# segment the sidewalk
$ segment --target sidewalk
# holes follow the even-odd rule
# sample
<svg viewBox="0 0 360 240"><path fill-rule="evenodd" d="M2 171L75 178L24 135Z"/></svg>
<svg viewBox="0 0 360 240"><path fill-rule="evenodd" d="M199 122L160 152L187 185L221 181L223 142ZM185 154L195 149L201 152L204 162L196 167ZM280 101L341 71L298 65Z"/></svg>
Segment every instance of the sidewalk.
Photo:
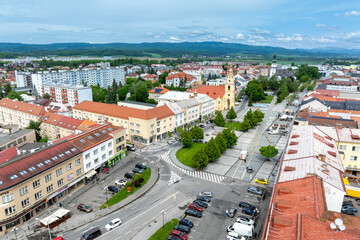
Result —
<svg viewBox="0 0 360 240"><path fill-rule="evenodd" d="M150 190L157 182L159 178L159 167L155 164L148 164L151 169L151 176L146 185L141 188L137 191L119 203L105 209L100 210L99 207L93 207L94 211L90 213L85 213L77 211L75 206L75 208L70 205L75 205L76 199L89 192L97 191L98 185L91 182L86 185L77 191L71 194L65 199L62 202L65 208L71 210L71 218L67 219L67 220L51 230L52 234L56 234L59 235L85 225L98 219L117 210L126 206L142 196ZM101 181L105 181L118 171L120 171L121 167L133 158L130 158L120 164L118 164L112 169L110 174L99 174L100 179L99 184ZM32 220L20 227L23 229L29 229L34 230L39 224L37 220ZM38 214L37 218L41 219L54 212L59 209L59 205L55 205L58 206L48 209L39 215ZM24 235L20 235L21 231L17 233L19 239L26 239ZM47 228L36 228L42 232L47 230ZM9 237L14 234L9 233L8 236ZM101 200L103 204L106 201Z"/></svg>

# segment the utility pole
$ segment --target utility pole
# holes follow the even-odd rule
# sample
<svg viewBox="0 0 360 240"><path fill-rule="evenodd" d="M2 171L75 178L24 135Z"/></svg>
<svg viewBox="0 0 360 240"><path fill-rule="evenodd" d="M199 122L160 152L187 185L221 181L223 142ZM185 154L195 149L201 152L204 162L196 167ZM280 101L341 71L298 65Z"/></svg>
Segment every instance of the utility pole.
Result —
<svg viewBox="0 0 360 240"><path fill-rule="evenodd" d="M163 216L163 229L164 227L164 220L165 222L164 218L165 214L165 210L162 210L161 213Z"/></svg>

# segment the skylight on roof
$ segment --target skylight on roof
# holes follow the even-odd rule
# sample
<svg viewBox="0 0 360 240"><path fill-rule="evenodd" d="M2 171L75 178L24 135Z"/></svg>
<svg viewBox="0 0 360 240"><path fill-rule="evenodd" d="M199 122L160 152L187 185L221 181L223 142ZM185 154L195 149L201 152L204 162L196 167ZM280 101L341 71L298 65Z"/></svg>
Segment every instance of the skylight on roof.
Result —
<svg viewBox="0 0 360 240"><path fill-rule="evenodd" d="M76 148L72 148L71 151L73 151L73 152L77 150Z"/></svg>
<svg viewBox="0 0 360 240"><path fill-rule="evenodd" d="M42 163L37 164L38 167L43 167L45 165Z"/></svg>
<svg viewBox="0 0 360 240"><path fill-rule="evenodd" d="M84 143L86 141L83 139L78 140L82 143Z"/></svg>
<svg viewBox="0 0 360 240"><path fill-rule="evenodd" d="M47 164L52 163L50 162L52 161L48 160L43 161Z"/></svg>
<svg viewBox="0 0 360 240"><path fill-rule="evenodd" d="M15 174L11 176L10 179L13 180L19 177Z"/></svg>
<svg viewBox="0 0 360 240"><path fill-rule="evenodd" d="M69 155L71 152L70 151L66 151L65 154Z"/></svg>
<svg viewBox="0 0 360 240"><path fill-rule="evenodd" d="M100 136L100 134L96 132L95 134L96 136Z"/></svg>
<svg viewBox="0 0 360 240"><path fill-rule="evenodd" d="M56 156L51 159L54 160L54 161L58 159Z"/></svg>
<svg viewBox="0 0 360 240"><path fill-rule="evenodd" d="M106 133L106 131L105 130L101 130L102 133Z"/></svg>
<svg viewBox="0 0 360 240"><path fill-rule="evenodd" d="M93 139L93 138L90 134L88 137L89 139Z"/></svg>
<svg viewBox="0 0 360 240"><path fill-rule="evenodd" d="M106 128L110 131L112 131L112 128L108 127L110 128Z"/></svg>
<svg viewBox="0 0 360 240"><path fill-rule="evenodd" d="M20 175L24 175L28 173L24 170L24 171L19 172Z"/></svg>
<svg viewBox="0 0 360 240"><path fill-rule="evenodd" d="M65 155L62 153L58 155L60 156L58 157L63 157Z"/></svg>
<svg viewBox="0 0 360 240"><path fill-rule="evenodd" d="M35 167L31 167L27 169L30 171L34 171L35 169Z"/></svg>
<svg viewBox="0 0 360 240"><path fill-rule="evenodd" d="M0 185L3 185L3 181L1 179L0 181Z"/></svg>

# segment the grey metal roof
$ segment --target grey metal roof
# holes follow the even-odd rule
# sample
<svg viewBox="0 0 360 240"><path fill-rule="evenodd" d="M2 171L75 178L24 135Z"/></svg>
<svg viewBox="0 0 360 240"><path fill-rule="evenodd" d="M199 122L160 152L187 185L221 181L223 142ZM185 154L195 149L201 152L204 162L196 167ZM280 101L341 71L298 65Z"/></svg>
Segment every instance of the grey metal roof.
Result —
<svg viewBox="0 0 360 240"><path fill-rule="evenodd" d="M2 145L12 141L30 132L35 131L32 129L23 129L11 134L0 133L0 145Z"/></svg>

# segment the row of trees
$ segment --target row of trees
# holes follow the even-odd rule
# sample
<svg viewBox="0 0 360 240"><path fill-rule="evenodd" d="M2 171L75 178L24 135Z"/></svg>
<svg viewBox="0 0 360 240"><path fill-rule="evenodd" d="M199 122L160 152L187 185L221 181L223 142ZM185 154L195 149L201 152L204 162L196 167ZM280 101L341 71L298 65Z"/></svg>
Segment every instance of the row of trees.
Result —
<svg viewBox="0 0 360 240"><path fill-rule="evenodd" d="M261 122L264 117L264 113L259 110L258 109L253 112L252 112L251 108L246 114L244 117L243 123L242 121L240 124L240 130L244 132L248 131L250 129L255 126L257 126L258 123Z"/></svg>
<svg viewBox="0 0 360 240"><path fill-rule="evenodd" d="M221 111L216 111L214 120L213 120L216 125L221 127L225 127L226 121ZM237 115L233 107L232 106L228 112L227 111L226 118L229 119L231 121L237 118Z"/></svg>
<svg viewBox="0 0 360 240"><path fill-rule="evenodd" d="M234 131L228 129L224 129L223 133L219 133L215 139L213 138L203 147L194 154L192 158L192 163L194 167L198 169L206 167L209 162L212 162L220 157L223 152L229 147L234 146L236 143L238 138L235 134Z"/></svg>
<svg viewBox="0 0 360 240"><path fill-rule="evenodd" d="M290 78L285 78L281 80L279 84L279 89L277 93L277 103L279 103L281 102L291 93L298 91L298 90L300 83L298 80L294 81Z"/></svg>
<svg viewBox="0 0 360 240"><path fill-rule="evenodd" d="M253 81L249 81L245 90L246 95L249 97L249 106L251 106L253 102L264 100L266 97L262 83L258 80L251 80Z"/></svg>

